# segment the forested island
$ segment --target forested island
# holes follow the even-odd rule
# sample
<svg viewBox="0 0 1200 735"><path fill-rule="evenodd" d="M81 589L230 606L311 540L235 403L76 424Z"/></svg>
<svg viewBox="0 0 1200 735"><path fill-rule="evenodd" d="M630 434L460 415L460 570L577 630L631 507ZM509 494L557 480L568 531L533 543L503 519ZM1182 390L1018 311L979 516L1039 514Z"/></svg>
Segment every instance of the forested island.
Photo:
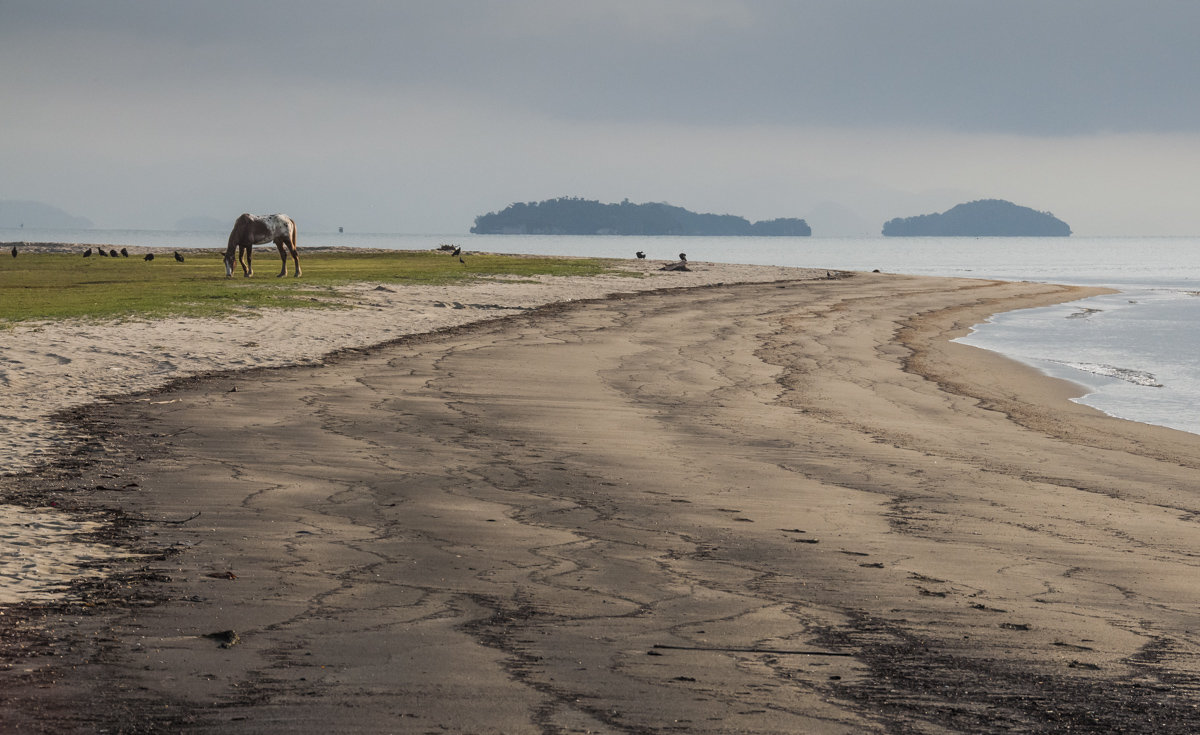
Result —
<svg viewBox="0 0 1200 735"><path fill-rule="evenodd" d="M564 197L533 203L513 203L501 211L478 216L470 232L476 234L619 235L661 236L811 236L811 229L804 219L782 218L752 223L741 216L697 213L664 203L633 204L627 199L616 205L578 198Z"/></svg>
<svg viewBox="0 0 1200 735"><path fill-rule="evenodd" d="M883 225L882 234L886 236L961 236L984 237L1007 236L1050 236L1063 237L1071 235L1071 229L1066 223L1047 212L1041 212L1003 200L989 199L960 204L941 214L928 214L890 220Z"/></svg>

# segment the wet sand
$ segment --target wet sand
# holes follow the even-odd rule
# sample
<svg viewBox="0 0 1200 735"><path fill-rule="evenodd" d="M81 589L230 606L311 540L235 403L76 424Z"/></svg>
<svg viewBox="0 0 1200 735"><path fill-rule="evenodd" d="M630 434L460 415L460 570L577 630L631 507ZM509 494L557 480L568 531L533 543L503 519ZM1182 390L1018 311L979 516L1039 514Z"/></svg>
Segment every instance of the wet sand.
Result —
<svg viewBox="0 0 1200 735"><path fill-rule="evenodd" d="M74 600L43 608L9 608L0 689L6 728L18 732L602 732L1196 732L1199 728L1196 544L1200 437L1111 418L1068 401L1073 386L949 339L997 311L1082 297L1088 291L1048 285L857 274L850 278L672 290L554 306L331 358L325 364L187 379L154 394L78 410L79 433L97 438L19 486L27 500L109 510L113 540L153 556L128 564L106 583L80 584Z"/></svg>
<svg viewBox="0 0 1200 735"><path fill-rule="evenodd" d="M79 440L68 427L49 420L56 412L118 396L154 390L177 378L220 371L319 363L336 350L367 347L398 338L526 311L546 304L598 298L613 294L729 283L761 282L825 277L829 270L694 262L688 271L662 271L665 260L613 261L617 272L592 276L496 276L446 285L402 285L367 282L338 287L342 308L311 310L252 308L241 314L218 318L88 320L80 319L19 323L3 330L0 350L0 475L27 471L38 466L59 447ZM79 252L84 246L21 243L23 252ZM307 252L323 250L356 251L351 248L309 248ZM130 247L135 258L148 248Z"/></svg>

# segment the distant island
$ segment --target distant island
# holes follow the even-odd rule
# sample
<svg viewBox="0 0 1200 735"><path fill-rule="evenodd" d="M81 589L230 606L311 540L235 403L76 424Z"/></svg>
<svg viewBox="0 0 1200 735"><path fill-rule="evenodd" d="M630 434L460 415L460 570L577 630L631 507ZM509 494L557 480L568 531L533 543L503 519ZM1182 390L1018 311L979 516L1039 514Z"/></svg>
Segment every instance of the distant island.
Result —
<svg viewBox="0 0 1200 735"><path fill-rule="evenodd" d="M42 202L14 200L0 200L0 228L23 228L68 229L89 229L93 227L92 221L85 217L74 216L54 206Z"/></svg>
<svg viewBox="0 0 1200 735"><path fill-rule="evenodd" d="M883 225L882 234L886 236L960 236L983 237L1008 236L1046 236L1063 237L1071 235L1071 229L1066 223L1047 212L1041 212L1003 200L987 199L960 204L941 214L928 214L890 220Z"/></svg>
<svg viewBox="0 0 1200 735"><path fill-rule="evenodd" d="M616 205L578 198L564 197L535 203L513 203L501 211L478 216L469 232L477 234L598 235L683 236L811 236L811 229L804 219L784 218L752 223L740 216L695 213L683 208L663 203L632 204L627 199Z"/></svg>

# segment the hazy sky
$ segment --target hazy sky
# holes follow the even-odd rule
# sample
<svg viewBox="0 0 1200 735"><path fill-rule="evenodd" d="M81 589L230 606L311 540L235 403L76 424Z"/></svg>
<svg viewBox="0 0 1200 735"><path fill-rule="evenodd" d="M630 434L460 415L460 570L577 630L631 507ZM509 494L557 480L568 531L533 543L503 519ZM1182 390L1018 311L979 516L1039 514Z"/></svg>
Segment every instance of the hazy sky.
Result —
<svg viewBox="0 0 1200 735"><path fill-rule="evenodd" d="M940 210L977 198L1001 198L1056 214L1081 235L1200 235L1200 42L1200 4L1191 0L477 0L301 2L297 0L0 0L0 199L42 200L106 227L169 228L182 217L211 216L231 221L241 212L288 212L298 220L363 232L463 233L476 215L521 202L567 195L610 201L663 201L698 211L739 214L750 219L805 216L818 234L876 233L885 219Z"/></svg>

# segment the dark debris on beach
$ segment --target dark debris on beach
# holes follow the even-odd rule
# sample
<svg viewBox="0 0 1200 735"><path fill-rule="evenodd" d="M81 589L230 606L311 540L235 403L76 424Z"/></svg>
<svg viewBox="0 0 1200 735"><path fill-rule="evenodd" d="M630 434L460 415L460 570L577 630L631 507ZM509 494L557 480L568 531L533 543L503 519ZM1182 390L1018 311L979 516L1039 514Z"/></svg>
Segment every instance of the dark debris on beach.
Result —
<svg viewBox="0 0 1200 735"><path fill-rule="evenodd" d="M964 733L1153 733L1157 735L1187 735L1200 732L1200 673L1169 675L1156 664L1170 658L1171 652L1153 644L1142 650L1131 663L1134 674L1112 678L1096 675L1097 667L1077 662L1067 668L1078 674L1065 674L1041 661L1024 661L971 656L968 640L952 644L923 636L898 622L857 614L846 628L825 629L818 639L824 646L857 650L856 658L866 664L871 675L832 686L834 696L855 702L891 733L925 732L928 726Z"/></svg>
<svg viewBox="0 0 1200 735"><path fill-rule="evenodd" d="M164 702L123 684L117 670L132 640L123 626L127 613L167 601L162 586L171 579L165 563L180 550L154 543L146 529L153 521L135 516L96 497L109 492L137 492L132 481L120 483L118 475L129 476L129 468L155 450L141 436L134 446L121 435L106 415L114 406L98 404L63 412L54 418L75 427L79 435L88 437L58 450L42 467L21 475L0 477L0 492L5 503L36 509L56 508L102 524L97 530L79 535L80 541L101 543L129 551L129 562L96 562L83 565L105 569L105 576L75 578L60 599L0 605L0 731L30 733L93 732L150 733L176 730L194 718L181 703ZM78 669L104 675L105 686L95 687L70 677ZM106 436L104 444L93 437Z"/></svg>

